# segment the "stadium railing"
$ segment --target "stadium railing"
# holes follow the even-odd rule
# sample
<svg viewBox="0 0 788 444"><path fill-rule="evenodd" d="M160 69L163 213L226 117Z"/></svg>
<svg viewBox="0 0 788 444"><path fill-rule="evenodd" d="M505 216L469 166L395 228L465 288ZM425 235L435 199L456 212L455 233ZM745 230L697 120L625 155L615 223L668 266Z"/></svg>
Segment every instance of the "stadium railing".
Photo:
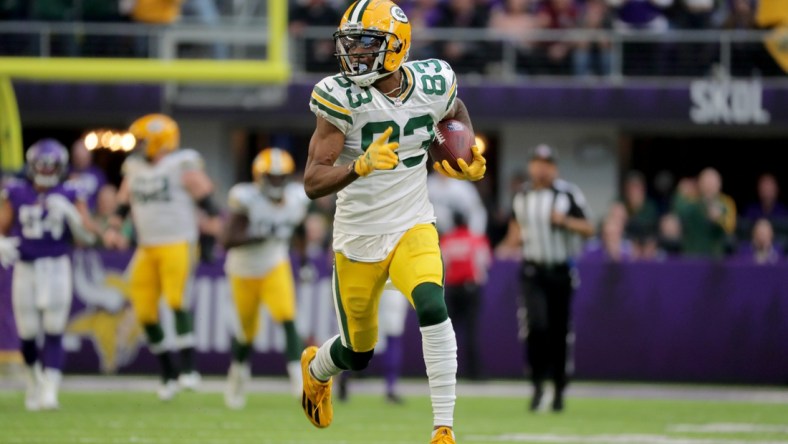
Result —
<svg viewBox="0 0 788 444"><path fill-rule="evenodd" d="M783 80L787 77L777 66L764 46L764 41L775 37L768 31L744 30L673 30L663 33L576 29L530 31L516 36L506 35L492 29L462 28L430 28L415 30L411 58L437 57L446 58L443 47L449 42L463 49L460 57L449 60L458 72L499 81L516 81L524 77L584 82L589 78L577 69L578 45L591 43L594 49L587 60L596 68L589 71L598 80L618 83L637 78L681 79L723 73L733 76L758 76L773 80ZM171 60L212 59L217 57L237 61L263 60L267 57L269 36L266 21L257 19L242 23L231 22L212 26L186 23L163 26L121 23L104 23L0 22L0 56L53 57L89 57L157 58ZM294 76L336 72L337 65L333 58L332 27L309 27L296 34L288 34L289 58ZM561 60L553 60L548 54L548 47L558 42L571 48Z"/></svg>

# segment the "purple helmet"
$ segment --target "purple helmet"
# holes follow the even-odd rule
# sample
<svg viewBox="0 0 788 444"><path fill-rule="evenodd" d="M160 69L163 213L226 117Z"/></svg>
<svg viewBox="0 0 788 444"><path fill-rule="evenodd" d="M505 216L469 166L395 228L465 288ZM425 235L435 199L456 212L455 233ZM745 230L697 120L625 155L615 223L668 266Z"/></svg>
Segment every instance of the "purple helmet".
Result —
<svg viewBox="0 0 788 444"><path fill-rule="evenodd" d="M32 180L35 185L43 187L52 187L60 183L67 173L69 158L68 151L59 141L52 139L42 139L30 146L26 154L26 167L28 177Z"/></svg>

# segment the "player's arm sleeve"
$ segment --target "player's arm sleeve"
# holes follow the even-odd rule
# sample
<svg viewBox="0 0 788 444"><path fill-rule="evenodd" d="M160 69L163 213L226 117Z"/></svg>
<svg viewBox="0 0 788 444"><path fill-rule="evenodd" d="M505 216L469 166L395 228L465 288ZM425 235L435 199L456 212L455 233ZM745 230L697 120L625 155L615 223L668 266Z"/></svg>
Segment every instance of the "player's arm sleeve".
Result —
<svg viewBox="0 0 788 444"><path fill-rule="evenodd" d="M439 120L443 120L447 115L451 113L456 103L457 91L457 77L455 73L446 62L441 62L444 66L440 74L442 74L446 85L446 90L445 95L446 101L441 115Z"/></svg>
<svg viewBox="0 0 788 444"><path fill-rule="evenodd" d="M316 85L312 92L309 105L312 112L318 116L322 117L330 123L338 128L343 134L347 134L353 123L353 115L343 99L338 96L337 92L347 90L330 79L325 79Z"/></svg>
<svg viewBox="0 0 788 444"><path fill-rule="evenodd" d="M67 191L67 196L69 200L73 203L80 202L87 202L88 198L87 194L84 189L74 182L69 180L64 183L64 187Z"/></svg>
<svg viewBox="0 0 788 444"><path fill-rule="evenodd" d="M240 185L234 185L230 190L228 194L228 208L231 214L239 214L248 215L248 201L244 188Z"/></svg>
<svg viewBox="0 0 788 444"><path fill-rule="evenodd" d="M136 165L139 160L136 156L132 155L132 156L126 158L121 165L120 169L121 173L124 177L133 174Z"/></svg>
<svg viewBox="0 0 788 444"><path fill-rule="evenodd" d="M192 149L183 149L178 152L178 165L179 169L183 172L195 170L202 170L204 167L204 161L201 155L196 151Z"/></svg>
<svg viewBox="0 0 788 444"><path fill-rule="evenodd" d="M468 189L468 193L465 193L468 216L468 225L472 232L483 236L486 233L488 218L487 210L476 187L468 182L460 182L469 185Z"/></svg>

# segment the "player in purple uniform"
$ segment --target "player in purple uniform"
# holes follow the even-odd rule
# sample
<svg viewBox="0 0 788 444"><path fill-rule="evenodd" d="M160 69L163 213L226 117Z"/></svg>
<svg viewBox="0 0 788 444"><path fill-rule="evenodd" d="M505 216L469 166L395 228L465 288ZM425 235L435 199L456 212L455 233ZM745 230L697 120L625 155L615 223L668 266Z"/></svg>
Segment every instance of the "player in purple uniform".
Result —
<svg viewBox="0 0 788 444"><path fill-rule="evenodd" d="M78 195L77 191L63 183L68 166L68 150L54 139L43 139L31 146L26 153L26 179L9 181L3 189L0 201L0 262L5 268L15 263L12 279L12 295L13 309L22 352L28 371L25 405L28 410L58 409L58 389L65 357L62 342L62 337L68 318L72 295L72 279L70 255L75 240L88 245L95 239L86 204ZM43 333L43 348L39 350L37 340Z"/></svg>

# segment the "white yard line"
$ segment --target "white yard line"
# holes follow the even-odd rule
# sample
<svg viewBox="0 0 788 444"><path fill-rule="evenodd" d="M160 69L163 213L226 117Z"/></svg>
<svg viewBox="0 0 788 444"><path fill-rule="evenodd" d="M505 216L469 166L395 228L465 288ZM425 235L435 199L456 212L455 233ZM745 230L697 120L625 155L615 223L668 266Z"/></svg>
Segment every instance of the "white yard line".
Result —
<svg viewBox="0 0 788 444"><path fill-rule="evenodd" d="M786 440L774 441L749 440L745 441L713 438L698 438L674 437L663 435L630 434L612 435L593 435L589 436L550 434L503 434L501 435L475 435L462 437L465 442L504 443L529 443L534 444L538 443L569 444L788 444Z"/></svg>
<svg viewBox="0 0 788 444"><path fill-rule="evenodd" d="M784 434L788 434L788 426L776 425L755 424L751 423L707 423L705 424L676 424L667 426L667 431L675 433L717 433L722 434L729 433L761 433Z"/></svg>

